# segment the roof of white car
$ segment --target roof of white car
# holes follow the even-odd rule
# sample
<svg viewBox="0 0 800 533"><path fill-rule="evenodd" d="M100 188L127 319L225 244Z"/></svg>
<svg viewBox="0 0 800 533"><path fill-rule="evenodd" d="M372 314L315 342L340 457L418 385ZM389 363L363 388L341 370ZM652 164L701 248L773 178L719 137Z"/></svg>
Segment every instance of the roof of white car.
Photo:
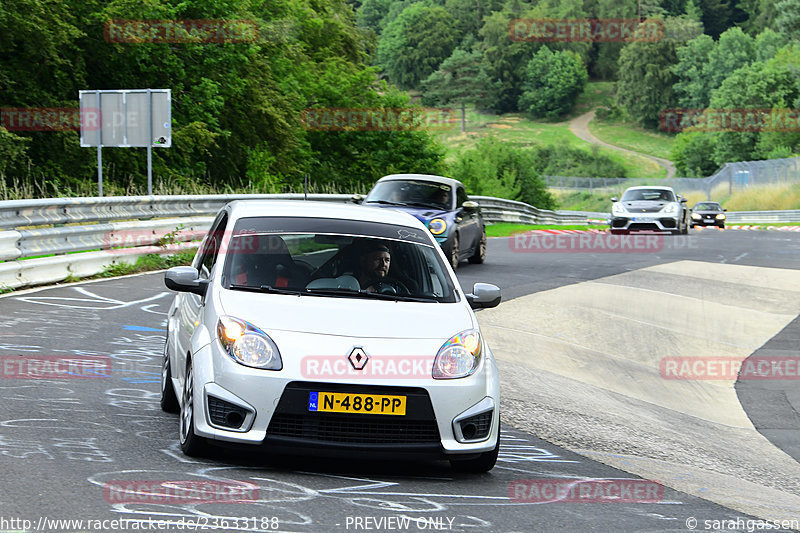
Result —
<svg viewBox="0 0 800 533"><path fill-rule="evenodd" d="M638 190L642 189L651 190L669 190L674 192L674 191L672 187L664 186L633 186L626 189L627 190Z"/></svg>
<svg viewBox="0 0 800 533"><path fill-rule="evenodd" d="M382 177L377 182L401 180L418 180L446 184L452 187L459 185L464 186L461 182L455 179L436 175L418 174L393 174Z"/></svg>
<svg viewBox="0 0 800 533"><path fill-rule="evenodd" d="M232 218L257 217L263 216L278 217L291 217L326 218L356 220L425 228L415 217L399 210L364 206L355 204L315 201L287 200L235 200L229 204Z"/></svg>

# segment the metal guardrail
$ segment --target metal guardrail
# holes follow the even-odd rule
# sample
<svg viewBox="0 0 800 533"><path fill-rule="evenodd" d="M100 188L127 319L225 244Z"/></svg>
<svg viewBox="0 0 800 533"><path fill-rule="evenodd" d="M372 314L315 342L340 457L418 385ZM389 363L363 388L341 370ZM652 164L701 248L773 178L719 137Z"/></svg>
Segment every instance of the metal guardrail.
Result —
<svg viewBox="0 0 800 533"><path fill-rule="evenodd" d="M800 210L776 210L774 211L734 211L726 213L726 221L730 223L800 223ZM610 216L610 212L595 212L573 211L569 212L583 216L589 219L606 221Z"/></svg>
<svg viewBox="0 0 800 533"><path fill-rule="evenodd" d="M600 191L605 192L620 192L629 186L646 185L660 185L673 187L678 193L703 192L710 201L714 192L729 194L736 190L742 190L750 187L784 185L800 182L800 157L779 159L731 162L725 164L713 175L701 178L673 178L669 179L649 178L623 178L544 176L546 185L552 189Z"/></svg>
<svg viewBox="0 0 800 533"><path fill-rule="evenodd" d="M303 200L303 194L266 194L258 195L170 196L85 198L6 201L0 202L0 287L15 288L60 281L70 276L81 277L99 273L109 265L135 261L138 257L150 253L170 253L195 246L213 222L213 216L227 203L234 200L265 199ZM525 203L490 197L477 196L471 198L479 203L487 223L510 222L537 224L586 224L587 218L581 215L537 209ZM352 195L310 194L308 200L346 203L352 201Z"/></svg>

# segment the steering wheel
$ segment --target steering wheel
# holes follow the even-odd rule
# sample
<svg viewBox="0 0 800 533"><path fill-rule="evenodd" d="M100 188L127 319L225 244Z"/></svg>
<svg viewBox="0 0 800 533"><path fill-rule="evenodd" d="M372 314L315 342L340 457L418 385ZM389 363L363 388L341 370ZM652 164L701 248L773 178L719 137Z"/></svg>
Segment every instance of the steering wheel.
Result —
<svg viewBox="0 0 800 533"><path fill-rule="evenodd" d="M376 278L367 285L368 288L372 287L375 292L382 294L393 294L408 295L412 293L405 284L398 280L391 278Z"/></svg>

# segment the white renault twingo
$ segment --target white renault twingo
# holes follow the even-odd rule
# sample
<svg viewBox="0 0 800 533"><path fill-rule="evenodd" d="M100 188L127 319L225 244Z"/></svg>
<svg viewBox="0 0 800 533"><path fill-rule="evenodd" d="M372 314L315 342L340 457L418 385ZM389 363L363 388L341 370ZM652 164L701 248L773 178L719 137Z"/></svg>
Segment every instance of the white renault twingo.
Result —
<svg viewBox="0 0 800 533"><path fill-rule="evenodd" d="M166 287L179 292L170 308L162 375L162 409L180 413L180 446L187 455L201 454L208 442L292 452L313 448L315 454L448 458L456 470L486 472L495 465L499 447L499 379L494 357L482 336L472 309L497 306L501 291L494 285L476 283L471 294L465 294L436 241L421 223L406 213L376 208L313 202L249 200L232 202L220 211L191 266L172 268L165 275Z"/></svg>

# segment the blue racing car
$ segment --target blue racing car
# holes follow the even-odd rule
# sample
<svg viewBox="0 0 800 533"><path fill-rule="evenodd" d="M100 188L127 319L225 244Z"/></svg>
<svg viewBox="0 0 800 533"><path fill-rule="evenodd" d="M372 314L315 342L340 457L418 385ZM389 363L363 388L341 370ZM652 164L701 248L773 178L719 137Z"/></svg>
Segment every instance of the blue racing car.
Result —
<svg viewBox="0 0 800 533"><path fill-rule="evenodd" d="M363 201L364 205L394 208L408 212L424 223L440 245L454 270L463 259L473 263L483 263L486 255L486 240L485 225L478 204L468 198L464 185L457 180L441 176L417 174L395 174L380 178Z"/></svg>

